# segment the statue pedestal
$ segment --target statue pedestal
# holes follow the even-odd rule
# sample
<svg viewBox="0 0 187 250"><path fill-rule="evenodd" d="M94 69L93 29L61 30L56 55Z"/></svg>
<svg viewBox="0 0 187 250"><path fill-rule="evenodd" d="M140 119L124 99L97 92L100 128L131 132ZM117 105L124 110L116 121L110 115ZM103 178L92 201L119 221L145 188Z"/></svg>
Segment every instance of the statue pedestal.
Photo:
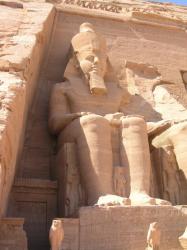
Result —
<svg viewBox="0 0 187 250"><path fill-rule="evenodd" d="M27 250L27 237L25 232L23 229L24 219L22 218L9 218L5 217L7 218L2 218L0 221L0 249L3 250Z"/></svg>
<svg viewBox="0 0 187 250"><path fill-rule="evenodd" d="M183 232L187 223L187 215L182 210L182 209L170 206L133 206L119 207L114 207L103 208L95 207L84 207L79 210L79 219L65 219L64 224L65 238L61 248L64 250L68 249L75 250L132 250L145 250L146 246L146 241L148 229L151 222L158 221L160 225L161 233L161 250L177 250L181 249L178 240L179 235ZM73 223L72 220L76 220L76 223ZM76 239L77 244L74 243Z"/></svg>

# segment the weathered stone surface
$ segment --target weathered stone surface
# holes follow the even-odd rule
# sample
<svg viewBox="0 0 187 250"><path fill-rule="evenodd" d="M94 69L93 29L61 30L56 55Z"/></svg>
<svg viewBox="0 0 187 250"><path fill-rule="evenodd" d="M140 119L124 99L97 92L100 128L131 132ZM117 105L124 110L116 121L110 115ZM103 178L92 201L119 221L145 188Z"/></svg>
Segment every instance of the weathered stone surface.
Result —
<svg viewBox="0 0 187 250"><path fill-rule="evenodd" d="M23 4L21 2L17 1L16 2L12 1L0 1L0 5L9 6L7 7L16 8L23 8Z"/></svg>
<svg viewBox="0 0 187 250"><path fill-rule="evenodd" d="M75 250L79 249L79 219L63 218L63 226L65 234L64 235L64 239L62 243L61 249L59 250Z"/></svg>

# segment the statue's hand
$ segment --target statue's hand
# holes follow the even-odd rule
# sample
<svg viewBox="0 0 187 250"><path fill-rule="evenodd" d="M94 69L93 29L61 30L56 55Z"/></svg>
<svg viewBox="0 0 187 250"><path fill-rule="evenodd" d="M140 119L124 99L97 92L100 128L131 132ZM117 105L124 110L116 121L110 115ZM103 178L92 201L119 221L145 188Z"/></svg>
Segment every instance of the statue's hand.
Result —
<svg viewBox="0 0 187 250"><path fill-rule="evenodd" d="M89 115L93 113L90 112L81 112L81 116Z"/></svg>
<svg viewBox="0 0 187 250"><path fill-rule="evenodd" d="M77 113L79 117L83 117L82 116L93 114L90 112L80 112L78 113Z"/></svg>
<svg viewBox="0 0 187 250"><path fill-rule="evenodd" d="M170 127L172 125L172 121L170 120L162 120L158 122L147 122L147 132L149 136L156 136L160 134Z"/></svg>
<svg viewBox="0 0 187 250"><path fill-rule="evenodd" d="M83 116L90 114L92 113L89 112L79 112L75 113L72 113L73 118L76 119Z"/></svg>
<svg viewBox="0 0 187 250"><path fill-rule="evenodd" d="M113 114L109 114L105 115L105 118L109 121L111 125L116 126L120 126L121 122L121 118L125 115L121 112L117 112Z"/></svg>

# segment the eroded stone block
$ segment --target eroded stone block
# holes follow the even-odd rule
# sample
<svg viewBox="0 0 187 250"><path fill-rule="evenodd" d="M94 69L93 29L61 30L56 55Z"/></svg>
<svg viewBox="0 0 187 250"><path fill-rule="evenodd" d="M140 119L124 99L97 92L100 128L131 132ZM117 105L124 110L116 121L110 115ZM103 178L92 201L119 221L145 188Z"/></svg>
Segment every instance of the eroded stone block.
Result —
<svg viewBox="0 0 187 250"><path fill-rule="evenodd" d="M25 232L23 229L24 218L3 218L0 222L0 249L3 250L27 250L27 237Z"/></svg>

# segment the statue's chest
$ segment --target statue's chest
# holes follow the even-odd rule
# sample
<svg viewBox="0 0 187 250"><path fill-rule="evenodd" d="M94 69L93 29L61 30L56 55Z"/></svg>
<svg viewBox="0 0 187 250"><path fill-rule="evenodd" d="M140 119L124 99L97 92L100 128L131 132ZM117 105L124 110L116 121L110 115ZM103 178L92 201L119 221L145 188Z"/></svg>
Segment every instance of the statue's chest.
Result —
<svg viewBox="0 0 187 250"><path fill-rule="evenodd" d="M118 105L120 102L121 97L121 93L119 91L113 90L113 92L109 90L107 95L100 96L98 95L93 95L86 89L80 89L80 92L78 89L70 88L72 89L68 91L67 96L68 100L70 105L76 105L80 106L80 105L85 107L88 105L94 107L104 107L114 105Z"/></svg>

